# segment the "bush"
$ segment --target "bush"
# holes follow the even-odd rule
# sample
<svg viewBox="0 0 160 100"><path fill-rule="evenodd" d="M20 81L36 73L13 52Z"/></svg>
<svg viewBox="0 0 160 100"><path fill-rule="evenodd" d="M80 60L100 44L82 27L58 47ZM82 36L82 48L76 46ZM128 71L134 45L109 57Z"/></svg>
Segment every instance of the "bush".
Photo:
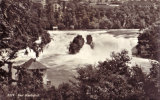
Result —
<svg viewBox="0 0 160 100"><path fill-rule="evenodd" d="M159 94L158 89L160 89L157 84L158 82L157 78L158 80L157 72L159 72L160 65L158 64L153 64L153 68L151 68L151 72L147 75L143 72L141 68L137 66L134 66L130 68L128 65L130 61L130 59L128 55L127 56L127 51L123 51L120 53L114 53L112 54L112 58L111 60L107 60L103 62L99 63L99 65L97 66L92 66L90 65L83 68L79 68L78 71L78 76L75 78L79 81L76 84L79 98L81 98L78 100L147 100L145 99L152 100L159 100Z"/></svg>
<svg viewBox="0 0 160 100"><path fill-rule="evenodd" d="M113 25L111 21L108 19L104 19L106 20L101 20L99 24L99 28L102 29L111 29Z"/></svg>
<svg viewBox="0 0 160 100"><path fill-rule="evenodd" d="M99 24L95 22L90 22L89 25L89 29L98 29L99 28Z"/></svg>
<svg viewBox="0 0 160 100"><path fill-rule="evenodd" d="M64 30L65 29L65 25L63 23L59 23L61 24L58 24L58 29L60 30Z"/></svg>
<svg viewBox="0 0 160 100"><path fill-rule="evenodd" d="M146 30L138 36L138 46L137 44L138 55L142 56L141 57L153 59L160 61L160 44L159 46L160 42L159 40L160 36L160 32L159 28L160 30L160 25L156 24L154 25L153 25Z"/></svg>

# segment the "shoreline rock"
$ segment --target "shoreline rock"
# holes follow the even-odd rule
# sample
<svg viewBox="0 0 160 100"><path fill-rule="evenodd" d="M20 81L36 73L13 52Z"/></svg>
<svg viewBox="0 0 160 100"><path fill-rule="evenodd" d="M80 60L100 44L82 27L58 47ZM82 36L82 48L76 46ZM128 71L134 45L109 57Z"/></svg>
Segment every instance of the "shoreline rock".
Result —
<svg viewBox="0 0 160 100"><path fill-rule="evenodd" d="M92 48L93 50L94 46L93 40L91 35L87 35L86 40L88 41L86 42L89 46L90 44L91 49Z"/></svg>
<svg viewBox="0 0 160 100"><path fill-rule="evenodd" d="M69 49L69 54L74 54L78 53L81 48L83 47L84 43L84 37L83 39L82 35L77 35L70 44Z"/></svg>

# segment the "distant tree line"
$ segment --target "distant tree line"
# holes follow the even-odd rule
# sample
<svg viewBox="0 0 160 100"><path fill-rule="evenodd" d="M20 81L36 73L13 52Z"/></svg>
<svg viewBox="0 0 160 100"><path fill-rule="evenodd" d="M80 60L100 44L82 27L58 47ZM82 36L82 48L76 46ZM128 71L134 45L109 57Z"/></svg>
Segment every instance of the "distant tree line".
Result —
<svg viewBox="0 0 160 100"><path fill-rule="evenodd" d="M117 29L124 28L131 29L133 28L142 29L149 26L150 25L157 20L160 16L160 7L156 8L152 7L148 8L149 7L146 8L138 6L132 6L122 5L119 7L111 8L103 9L105 8L99 9L97 9L90 6L86 4L82 4L77 1L73 1L66 4L66 8L65 11L63 11L53 12L52 4L51 3L47 5L46 12L48 29L52 29L52 26L58 26L60 30L61 29L70 29L74 28L72 27L73 25L75 29Z"/></svg>
<svg viewBox="0 0 160 100"><path fill-rule="evenodd" d="M81 4L80 1L75 1L77 0L67 3L64 11L63 12L62 7L60 11L54 11L53 8L53 3L51 2L47 3L47 4L44 8L41 4L37 3L33 3L33 4L30 11L42 20L40 22L43 27L44 28L48 30L53 29L53 26L59 26L57 27L61 30L68 29L118 29L123 28L132 29L134 28L141 29L145 28L149 26L160 18L160 7L154 8L156 7L145 7L135 6L121 5L118 7L112 7L104 9L105 8L97 9L95 8L90 6L87 4Z"/></svg>

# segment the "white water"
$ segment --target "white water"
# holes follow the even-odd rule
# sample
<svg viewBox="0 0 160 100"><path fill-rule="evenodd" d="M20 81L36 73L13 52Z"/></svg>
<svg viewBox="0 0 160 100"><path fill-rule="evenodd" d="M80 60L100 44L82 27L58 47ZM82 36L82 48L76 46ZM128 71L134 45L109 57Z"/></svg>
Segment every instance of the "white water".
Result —
<svg viewBox="0 0 160 100"><path fill-rule="evenodd" d="M132 58L131 63L132 67L136 64L140 65L145 72L148 72L150 67L150 63L148 59L139 58L135 57L132 56L132 48L136 46L137 44L137 30L128 30L125 32L131 32L130 34L126 33L127 34L121 34L121 30L117 30L116 34L108 34L106 30L96 30L94 31L49 31L50 34L53 39L44 49L44 50L40 55L40 57L36 59L41 62L45 65L50 68L48 72L48 78L53 81L53 84L55 81L55 85L56 85L62 82L66 81L72 77L75 72L76 68L84 66L86 64L96 64L100 61L104 61L106 58L110 58L110 56L111 52L116 51L114 52L119 52L124 49L128 50L129 52L129 56ZM88 34L92 35L95 46L94 49L91 49L90 46L85 43L80 52L74 55L72 55L68 54L68 47L70 43L77 34L83 35L84 40ZM23 49L18 55L19 57L15 60L18 61L23 62L31 58L35 58L35 55L32 50L27 57L27 55L23 55L24 51Z"/></svg>

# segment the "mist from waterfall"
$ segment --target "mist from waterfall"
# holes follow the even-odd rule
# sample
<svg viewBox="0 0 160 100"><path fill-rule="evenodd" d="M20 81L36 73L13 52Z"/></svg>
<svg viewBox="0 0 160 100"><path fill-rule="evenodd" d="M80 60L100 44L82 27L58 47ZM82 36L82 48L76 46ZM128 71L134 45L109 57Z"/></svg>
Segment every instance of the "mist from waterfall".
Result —
<svg viewBox="0 0 160 100"><path fill-rule="evenodd" d="M36 59L45 65L50 68L48 72L48 76L50 80L55 81L59 80L57 81L60 83L67 79L72 77L75 72L76 68L85 66L86 64L90 64L95 65L100 61L105 61L103 60L109 59L112 52L119 52L125 49L129 52L129 56L132 58L131 63L132 67L133 66L137 64L140 65L145 72L148 72L150 67L150 63L148 59L139 58L132 55L132 49L137 45L138 39L137 40L138 33L137 35L138 30L126 30L127 32L129 32L125 34L126 33L121 34L121 31L125 31L124 30L116 30L115 34L109 34L108 30L95 30L89 31L85 30L87 31L49 31L50 35L51 35L52 41L44 48L43 52L40 53L40 57ZM78 53L73 55L68 53L69 43L78 35L82 35L86 42L86 37L87 35L91 35L93 39L94 47L93 49L88 45L85 43L81 49ZM27 50L30 51L29 55L24 55L24 50L23 50L19 52L18 56L19 57L15 60L23 62L31 58L35 58L35 53L31 50ZM132 33L128 34L130 32Z"/></svg>

